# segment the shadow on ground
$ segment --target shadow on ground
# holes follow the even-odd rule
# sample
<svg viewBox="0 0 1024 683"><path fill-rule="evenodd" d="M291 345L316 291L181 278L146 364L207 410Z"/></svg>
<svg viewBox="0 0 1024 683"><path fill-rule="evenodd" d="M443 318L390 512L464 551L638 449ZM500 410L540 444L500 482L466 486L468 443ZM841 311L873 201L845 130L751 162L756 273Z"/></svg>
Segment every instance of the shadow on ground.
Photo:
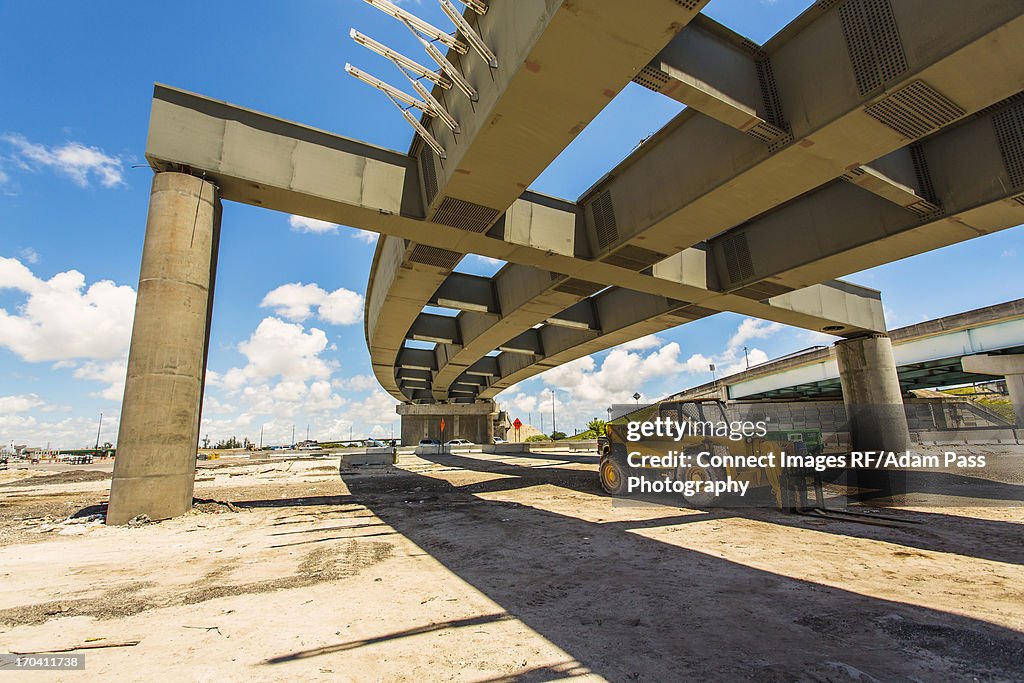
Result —
<svg viewBox="0 0 1024 683"><path fill-rule="evenodd" d="M519 466L462 456L427 456L439 464L513 476L458 488L447 481L412 473L384 478L343 476L352 495L235 503L240 507L361 504L519 620L573 657L566 670L581 666L612 681L651 680L689 680L828 681L861 680L861 672L882 680L1017 679L1024 668L1024 638L1019 632L963 616L869 596L773 573L641 536L640 529L736 515L789 526L804 526L803 520L768 510L718 510L639 522L596 523L511 502L485 500L476 494L547 483L585 493L598 493L594 471ZM960 531L1018 540L1011 547L972 554L1002 562L1021 563L1020 526L944 515L913 514L926 523L907 531L836 522L814 530L881 540L955 554ZM411 632L403 631L356 643L343 643L272 658L269 665L404 637ZM525 671L518 680L539 681L566 677L562 666ZM942 535L929 533L928 521L947 525ZM793 547L795 553L813 553L813 547Z"/></svg>

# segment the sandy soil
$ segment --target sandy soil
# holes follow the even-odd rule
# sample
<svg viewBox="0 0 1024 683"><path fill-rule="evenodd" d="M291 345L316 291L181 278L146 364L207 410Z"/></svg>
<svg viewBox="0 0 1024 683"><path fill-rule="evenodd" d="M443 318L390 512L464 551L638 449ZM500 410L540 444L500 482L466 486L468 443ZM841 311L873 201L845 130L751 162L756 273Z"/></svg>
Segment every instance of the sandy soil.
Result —
<svg viewBox="0 0 1024 683"><path fill-rule="evenodd" d="M138 646L88 650L85 672L33 672L30 680L153 680L247 681L338 680L346 681L751 680L763 681L1020 680L1024 658L1024 509L996 507L894 510L887 513L918 523L885 527L793 516L770 510L706 510L615 506L597 490L595 457L581 454L499 456L476 454L402 458L397 469L342 473L331 460L202 463L195 495L205 501L183 518L135 527L107 528L95 517L106 498L109 468L26 475L0 471L0 651L32 652L74 645L139 640Z"/></svg>

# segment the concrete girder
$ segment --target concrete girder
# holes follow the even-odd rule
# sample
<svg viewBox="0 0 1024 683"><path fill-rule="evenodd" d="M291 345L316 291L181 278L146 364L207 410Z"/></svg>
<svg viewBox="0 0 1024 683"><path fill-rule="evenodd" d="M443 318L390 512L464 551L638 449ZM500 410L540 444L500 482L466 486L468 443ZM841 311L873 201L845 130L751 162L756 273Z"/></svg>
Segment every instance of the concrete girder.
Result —
<svg viewBox="0 0 1024 683"><path fill-rule="evenodd" d="M727 310L814 330L826 330L838 320L845 323L843 330L829 330L834 334L863 333L886 328L878 291L842 282L828 282L778 296L761 302L733 295L715 295L700 305L618 288L610 288L584 300L600 323L600 330L593 331L545 326L535 331L541 340L543 354L525 357L507 358L510 354L502 353L498 358L501 375L492 379L487 388L479 394L481 398L491 398L505 388L570 360L601 351L644 335L660 332ZM441 364L433 388L435 396L445 393L446 367Z"/></svg>
<svg viewBox="0 0 1024 683"><path fill-rule="evenodd" d="M467 374L484 376L485 377L491 377L498 376L500 372L496 358L488 356L481 359L469 366L466 372Z"/></svg>
<svg viewBox="0 0 1024 683"><path fill-rule="evenodd" d="M485 209L474 216L483 224L496 220L630 80L698 13L708 0L682 3L671 0L591 0L587 2L498 2L483 16L468 13L482 39L497 55L496 69L471 55L458 57L456 63L480 97L475 103L459 92L433 91L460 125L460 133L424 120L448 156L443 164L430 153L419 158L434 181L423 188L428 217L442 223L437 214L452 216L451 211L469 208ZM536 102L557 101L560 106L548 108L539 116Z"/></svg>
<svg viewBox="0 0 1024 683"><path fill-rule="evenodd" d="M433 376L430 371L409 369L400 367L396 369L396 377L401 381L418 381L430 384L433 380Z"/></svg>
<svg viewBox="0 0 1024 683"><path fill-rule="evenodd" d="M475 20L479 34L498 54L497 70L470 56L457 59L464 74L480 95L475 103L457 92L444 97L435 87L435 96L442 97L462 129L458 135L425 119L424 123L447 151L443 162L425 145L414 149L423 216L437 223L483 235L498 221L508 241L568 256L575 256L575 223L568 230L530 229L545 222L545 206L515 201L531 183L636 74L708 1L680 3L669 0L641 0L627 4L614 0L596 0L585 4L542 2L501 3ZM393 282L382 283L376 273L371 276L388 294L388 313L367 317L369 345L392 354L416 313L390 305ZM397 302L435 290L445 267L450 273L460 253L458 239L447 243L448 256L436 256L433 273L415 274L414 244L408 246L401 269L413 268L402 279L410 292L395 291ZM559 104L538 117L536 101L558 100ZM378 331L370 326L383 319L390 330ZM378 377L389 392L388 379Z"/></svg>
<svg viewBox="0 0 1024 683"><path fill-rule="evenodd" d="M462 253L470 252L565 276L555 284L555 290L576 295L545 311L545 318L567 308L585 295L601 289L602 283L687 301L708 295L703 271L679 265L688 253L668 259L655 270L665 277L650 277L615 265L587 260L586 241L577 239L579 213L571 203L530 193L517 200L489 234L476 233L422 220L422 206L408 190L417 173L414 163L403 155L186 92L158 85L155 89L147 157L156 170L188 169L216 183L225 199L384 233L374 257L366 307L367 335L376 375L385 389L401 397L391 369L395 363L376 360L386 355L396 358L408 330L430 296L444 283ZM498 288L499 306L506 310L504 289ZM389 316L380 315L387 299Z"/></svg>
<svg viewBox="0 0 1024 683"><path fill-rule="evenodd" d="M771 290L765 293L763 301L746 296L726 295L706 288L705 251L698 249L691 249L656 266L652 273L664 282L673 279L688 289L686 301L692 305L692 310L709 309L705 315L722 311L731 311L817 331L827 330L840 336L852 336L885 330L884 318L877 291L837 281L806 288L798 292L777 294ZM462 314L458 319L464 346L446 348L444 355L439 354L437 375L433 388L436 399L441 400L449 385L467 365L495 349L520 331L543 323L602 331L602 324L593 303L595 293L602 288L594 284L589 290L583 285L570 286L571 292L562 291L564 279L530 268L530 280L524 280L527 269L509 264L495 276L496 288L503 292L502 282L511 280L519 284L515 289L516 297L503 297L502 309L508 313L499 318ZM653 302L681 298L649 294ZM651 280L651 277L637 275L637 280ZM560 308L562 313L550 313Z"/></svg>
<svg viewBox="0 0 1024 683"><path fill-rule="evenodd" d="M490 235L448 229L444 226L432 224L429 231L425 230L422 220L418 220L423 214L423 209L404 191L398 193L401 197L398 215L386 207L375 206L365 197L339 197L338 193L309 197L292 186L280 187L281 181L270 174L264 173L260 180L269 186L265 187L259 182L245 184L249 179L230 163L223 163L224 159L219 159L211 165L218 167L211 170L210 178L218 180L217 175L227 177L228 181L241 180L241 184L230 182L219 183L226 188L225 198L234 200L237 189L239 200L262 205L267 205L264 199L269 199L273 207L291 212L370 228L411 239L423 237L425 232L430 232L430 245L445 248L459 246L456 257L463 251L472 251L497 258L532 265L575 276L585 275L589 282L598 282L626 286L658 295L668 295L687 300L677 288L670 294L671 284L656 282L654 278L635 278L624 272L629 268L611 263L588 264L572 257L589 249L588 241L576 238L578 232L574 221L558 218L564 227L563 234L572 235L566 242L572 246L559 249L540 249L534 238L541 234L550 241L547 230L534 234L527 245L511 243L518 234L514 220L510 227L508 217L526 213L515 208L525 206L530 214L536 214L537 205L529 202L517 203L508 214L498 233L492 230ZM243 119L249 121L254 114L248 111L248 117L224 116L228 123L219 130L215 124L207 128L199 126L192 129L210 137L212 131L220 130L222 138L229 137L228 130L238 138L238 125ZM399 184L404 189L410 181L410 175L417 172L403 157L372 148L374 155L387 157L394 167L396 158L404 164L398 171ZM245 144L225 145L224 149L236 149L240 147L259 148L266 154L281 153L291 150L286 141L284 146L268 144L269 140L256 140L251 138ZM302 155L310 153L309 146L304 146L301 154L294 156L307 172L316 165ZM638 263L642 266L644 261L642 252L640 258L619 257L618 262L633 267ZM187 163L181 164L197 170L204 170L209 164L202 161L200 153L191 156L200 159L199 164ZM299 180L298 186L302 186L305 181L302 173L293 172L288 181ZM325 155L313 154L314 160L323 165ZM335 147L330 151L345 150L344 142L349 145L358 144L342 140L341 148ZM364 180L361 174L352 185L361 187ZM375 372L383 368L385 364L375 362ZM237 163L241 157L235 153L230 160ZM151 160L158 161L160 154L150 154ZM397 333L399 339L404 337L407 328ZM214 145L202 145L207 149L222 149ZM376 287L371 287L371 294L368 298L368 306ZM338 143L332 139L331 144L322 146L328 148ZM380 171L379 164L370 164L375 170ZM275 120L276 125L291 125ZM416 315L410 312L410 324ZM175 160L164 154L173 165ZM190 160L189 155L184 155L185 161ZM245 170L245 164L241 162L240 167ZM337 184L327 192L333 192ZM391 352L397 353L397 346ZM281 168L280 163L273 168ZM322 136L331 137L315 131ZM376 163L380 158L373 158Z"/></svg>
<svg viewBox="0 0 1024 683"><path fill-rule="evenodd" d="M435 87L434 96L442 98L461 127L459 135L426 119L422 121L446 150L447 158L442 161L426 145L413 146L424 218L480 235L499 222L507 240L567 256L575 255L575 225L565 229L530 229L545 222L545 207L516 201L520 195L657 52L665 46L708 0L680 4L671 0L640 0L628 4L613 0L595 0L586 4L543 2L500 3L483 16L473 17L480 36L497 52L498 66L495 70L470 56L456 60L467 80L476 88L479 98L475 103L456 91L446 96ZM443 258L436 254L433 273L415 274L417 244L408 245L401 268L409 270L396 289L409 288L409 294L396 290L397 301L434 291L446 268L450 273L457 262L458 242L454 240ZM415 312L390 305L393 283L387 282L388 313L367 318L369 344L393 353L406 325L413 322ZM536 101L558 100L559 104L538 116ZM377 331L370 326L383 319L390 330Z"/></svg>
<svg viewBox="0 0 1024 683"><path fill-rule="evenodd" d="M544 355L544 351L543 340L537 330L531 328L522 332L499 346L500 351L507 353L530 356L539 356Z"/></svg>
<svg viewBox="0 0 1024 683"><path fill-rule="evenodd" d="M434 342L438 344L458 344L460 340L458 325L455 317L426 313L421 312L407 333L406 339L428 342Z"/></svg>
<svg viewBox="0 0 1024 683"><path fill-rule="evenodd" d="M434 371L437 369L435 356L433 351L425 349L409 348L402 348L397 359L396 367L409 370Z"/></svg>
<svg viewBox="0 0 1024 683"><path fill-rule="evenodd" d="M676 100L732 128L748 134L764 143L775 142L787 133L782 122L774 121L776 113L771 110L771 102L766 102L759 75L765 55L759 46L701 14L683 29L651 62L633 81Z"/></svg>
<svg viewBox="0 0 1024 683"><path fill-rule="evenodd" d="M455 272L451 272L428 302L433 306L444 307L467 312L499 314L501 312L490 278Z"/></svg>
<svg viewBox="0 0 1024 683"><path fill-rule="evenodd" d="M1024 121L1024 101L1017 97L919 143L913 150L918 175L925 179L936 210L922 216L918 211L863 192L860 187L841 182L830 184L791 203L709 241L709 260L721 266L718 270L720 288L731 292L766 281L783 288L796 288L824 279L840 276L1024 223L1024 173L1006 164L1018 150L1024 150L1024 125L1015 122ZM738 252L745 259L742 272L724 265Z"/></svg>
<svg viewBox="0 0 1024 683"><path fill-rule="evenodd" d="M794 140L768 146L690 108L656 134L583 197L587 234L603 261L648 265L729 229L955 121L1020 91L1024 81L1024 5L1002 0L980 3L932 2L874 3L871 10L891 14L891 26L882 37L892 42L892 53L878 54L875 45L859 44L857 21L847 11L868 1L850 0L824 12L815 10L790 25L763 47L769 71L763 78L778 119L790 128Z"/></svg>

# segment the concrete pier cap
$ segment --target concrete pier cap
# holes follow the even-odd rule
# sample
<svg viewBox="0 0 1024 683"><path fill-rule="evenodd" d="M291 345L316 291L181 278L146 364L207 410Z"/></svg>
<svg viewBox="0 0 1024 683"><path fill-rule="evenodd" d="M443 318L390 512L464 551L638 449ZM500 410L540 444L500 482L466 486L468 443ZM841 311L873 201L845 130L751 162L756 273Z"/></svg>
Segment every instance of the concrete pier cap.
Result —
<svg viewBox="0 0 1024 683"><path fill-rule="evenodd" d="M191 509L216 265L219 244L221 208L217 186L202 179L182 173L161 172L153 178L135 312L107 518L107 524L124 524L142 513L155 520L178 516Z"/></svg>
<svg viewBox="0 0 1024 683"><path fill-rule="evenodd" d="M964 371L1004 377L1015 417L1016 426L1024 429L1024 354L979 354L972 356L964 356L961 361Z"/></svg>

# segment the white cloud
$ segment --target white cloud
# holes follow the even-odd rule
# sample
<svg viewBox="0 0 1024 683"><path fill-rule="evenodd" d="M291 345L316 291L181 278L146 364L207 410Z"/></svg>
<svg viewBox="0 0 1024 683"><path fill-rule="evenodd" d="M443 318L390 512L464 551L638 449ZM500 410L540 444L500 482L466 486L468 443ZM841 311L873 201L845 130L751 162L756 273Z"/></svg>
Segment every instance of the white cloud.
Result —
<svg viewBox="0 0 1024 683"><path fill-rule="evenodd" d="M376 242L378 238L378 233L377 233L356 228L351 228L352 232L351 237L368 244L372 244Z"/></svg>
<svg viewBox="0 0 1024 683"><path fill-rule="evenodd" d="M1002 258L1011 259L1017 257L1017 252L1016 248L1008 248L1003 251L1000 256Z"/></svg>
<svg viewBox="0 0 1024 683"><path fill-rule="evenodd" d="M620 348L628 350L645 350L657 347L663 344L663 340L659 337L653 334L651 334L620 345Z"/></svg>
<svg viewBox="0 0 1024 683"><path fill-rule="evenodd" d="M575 427L583 428L587 421L595 417L605 417L605 408L614 403L633 403L632 394L641 392L641 401L654 401L662 396L648 395L649 391L663 389L661 382L666 379L671 391L684 388L684 375L709 375L709 365L715 363L718 377L743 370L747 365L742 348L752 340L766 338L782 330L784 326L751 318L742 321L729 339L723 352L710 356L695 352L685 361L681 359L681 348L677 342L667 343L656 335L645 336L612 349L600 364L591 356L583 357L543 373L539 378L548 388L538 391L513 389L499 397L499 401L524 421L532 414L533 426L540 427L540 414L544 414L546 430L550 430L551 400L550 387L555 389L556 420L560 431L568 432ZM768 360L768 355L761 349L747 348L751 366Z"/></svg>
<svg viewBox="0 0 1024 683"><path fill-rule="evenodd" d="M249 380L278 377L286 381L304 381L311 378L329 378L335 364L318 356L327 348L327 336L322 330L311 328L307 333L302 325L289 323L273 317L263 319L248 340L239 344L238 349L248 360L246 367L229 369L218 381L229 389L239 389Z"/></svg>
<svg viewBox="0 0 1024 683"><path fill-rule="evenodd" d="M348 325L358 323L362 318L364 301L362 296L349 290L340 288L327 295L319 307L319 316L322 321L337 325Z"/></svg>
<svg viewBox="0 0 1024 683"><path fill-rule="evenodd" d="M312 307L317 306L322 302L327 294L323 289L314 284L289 283L278 287L266 294L259 306L273 308L278 315L295 322L302 322L312 315Z"/></svg>
<svg viewBox="0 0 1024 683"><path fill-rule="evenodd" d="M9 414L25 412L43 406L45 402L36 394L19 395L0 396L0 414Z"/></svg>
<svg viewBox="0 0 1024 683"><path fill-rule="evenodd" d="M355 324L362 319L364 301L362 295L343 288L328 292L314 284L289 283L276 288L266 295L260 305L271 308L279 315L293 322L303 322L313 314L312 308L316 307L319 319L330 324L341 325Z"/></svg>
<svg viewBox="0 0 1024 683"><path fill-rule="evenodd" d="M605 406L615 403L632 402L632 394L640 390L646 381L656 378L661 378L687 371L687 365L679 360L680 348L677 342L671 342L646 355L623 347L616 348L609 352L599 367L591 356L586 356L548 371L540 376L545 384L567 392L571 398L566 407L577 403L580 408L587 407L586 412L593 412L593 406ZM536 403L538 409L544 410L550 403L550 396L540 395ZM529 403L521 400L517 403L522 408L528 407ZM648 348L649 341L640 345ZM560 398L556 395L556 408Z"/></svg>
<svg viewBox="0 0 1024 683"><path fill-rule="evenodd" d="M98 424L97 417L68 417L61 420L49 422L40 420L32 415L13 414L0 411L0 432L10 441L35 447L70 448L91 447L95 445ZM101 444L108 441L113 442L116 438L118 427L118 414L109 415L104 413L100 438Z"/></svg>
<svg viewBox="0 0 1024 683"><path fill-rule="evenodd" d="M748 360L750 367L769 361L767 353L760 349L754 348L750 348L745 356L734 363L718 370L719 376L727 376L747 370Z"/></svg>
<svg viewBox="0 0 1024 683"><path fill-rule="evenodd" d="M27 247L19 250L19 254L24 261L25 262L31 265L37 264L39 260L39 256L37 252L30 247Z"/></svg>
<svg viewBox="0 0 1024 683"><path fill-rule="evenodd" d="M491 266L501 266L506 264L506 262L500 259L495 258L477 254L472 254L471 256L482 263Z"/></svg>
<svg viewBox="0 0 1024 683"><path fill-rule="evenodd" d="M43 145L31 142L21 135L5 135L0 138L15 148L15 159L23 168L34 170L43 167L48 167L66 175L75 183L82 187L88 187L91 178L97 178L102 186L110 188L123 184L123 161L118 157L108 155L98 148L86 146L78 142L68 142L58 147L49 148Z"/></svg>
<svg viewBox="0 0 1024 683"><path fill-rule="evenodd" d="M378 383L375 377L371 375L357 375L352 377L335 379L332 383L335 388L348 391L359 392L374 390L378 387Z"/></svg>
<svg viewBox="0 0 1024 683"><path fill-rule="evenodd" d="M134 313L135 293L131 287L118 285L109 281L99 281L86 288L85 275L75 270L59 273L45 281L37 277L18 260L0 257L0 289L13 289L27 294L26 302L13 313L0 307L0 347L6 347L24 360L30 362L90 359L110 360L122 356L128 347Z"/></svg>
<svg viewBox="0 0 1024 683"><path fill-rule="evenodd" d="M127 365L127 355L118 360L102 363L91 361L85 363L74 369L73 376L77 379L102 382L108 385L104 390L91 394L111 401L119 402L123 399Z"/></svg>
<svg viewBox="0 0 1024 683"><path fill-rule="evenodd" d="M292 231L304 233L321 234L337 234L341 226L326 221L295 215L289 216L289 224ZM355 228L351 228L352 232L351 237L368 244L372 244L377 240L378 234L373 232Z"/></svg>
<svg viewBox="0 0 1024 683"><path fill-rule="evenodd" d="M320 220L294 215L289 216L289 225L293 231L318 234L337 233L339 226L335 224Z"/></svg>
<svg viewBox="0 0 1024 683"><path fill-rule="evenodd" d="M753 318L745 318L737 330L730 339L727 345L726 355L733 357L738 353L747 342L753 339L765 338L773 335L782 330L784 326L782 324Z"/></svg>

